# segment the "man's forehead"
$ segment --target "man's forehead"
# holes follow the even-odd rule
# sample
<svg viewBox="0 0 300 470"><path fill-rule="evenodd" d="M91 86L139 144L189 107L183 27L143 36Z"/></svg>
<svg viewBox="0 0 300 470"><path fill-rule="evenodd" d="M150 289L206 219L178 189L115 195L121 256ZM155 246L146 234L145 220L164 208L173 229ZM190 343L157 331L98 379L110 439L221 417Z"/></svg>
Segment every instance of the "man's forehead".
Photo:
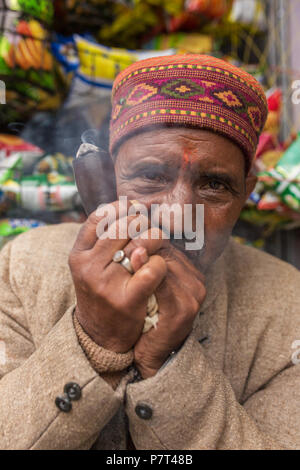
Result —
<svg viewBox="0 0 300 470"><path fill-rule="evenodd" d="M141 133L131 138L121 146L120 154L126 157L127 163L136 164L142 160L157 160L167 164L174 164L182 162L196 162L204 159L205 160L211 157L215 160L223 160L224 152L234 148L235 144L231 143L228 139L205 130L185 129L167 129Z"/></svg>

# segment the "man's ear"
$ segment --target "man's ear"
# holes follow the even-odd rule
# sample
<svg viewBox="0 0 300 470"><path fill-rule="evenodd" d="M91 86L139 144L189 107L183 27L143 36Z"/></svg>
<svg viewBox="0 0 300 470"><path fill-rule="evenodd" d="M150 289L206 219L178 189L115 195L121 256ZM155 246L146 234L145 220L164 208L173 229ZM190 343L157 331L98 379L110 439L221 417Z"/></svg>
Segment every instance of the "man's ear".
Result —
<svg viewBox="0 0 300 470"><path fill-rule="evenodd" d="M245 203L253 191L255 187L257 182L257 178L256 175L250 173L247 175L245 183Z"/></svg>

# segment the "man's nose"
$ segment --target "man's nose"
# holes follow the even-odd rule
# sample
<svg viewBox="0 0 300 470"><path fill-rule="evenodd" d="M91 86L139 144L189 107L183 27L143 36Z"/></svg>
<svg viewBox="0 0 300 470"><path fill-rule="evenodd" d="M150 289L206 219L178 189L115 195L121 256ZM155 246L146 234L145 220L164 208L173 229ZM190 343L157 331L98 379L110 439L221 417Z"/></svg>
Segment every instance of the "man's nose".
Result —
<svg viewBox="0 0 300 470"><path fill-rule="evenodd" d="M168 204L172 204L176 203L181 205L183 210L185 204L195 204L195 196L191 182L183 179L179 179L176 183L164 196L164 202Z"/></svg>
<svg viewBox="0 0 300 470"><path fill-rule="evenodd" d="M169 210L167 209L156 213L155 221L158 223L161 228L165 228L168 226L171 234L173 235L180 230L182 232L185 225L184 216L189 217L191 226L194 226L195 195L192 186L188 182L182 181L178 181L175 186L160 194L155 197L155 201L151 201L152 204L158 204L159 206L166 205L171 211L168 218Z"/></svg>

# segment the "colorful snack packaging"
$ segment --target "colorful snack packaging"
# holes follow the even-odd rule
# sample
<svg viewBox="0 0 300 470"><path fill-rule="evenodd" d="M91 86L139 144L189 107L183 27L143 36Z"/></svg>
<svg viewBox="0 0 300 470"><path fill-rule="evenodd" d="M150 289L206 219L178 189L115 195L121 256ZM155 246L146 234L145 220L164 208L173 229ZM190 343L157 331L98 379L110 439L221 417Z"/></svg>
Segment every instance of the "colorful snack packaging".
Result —
<svg viewBox="0 0 300 470"><path fill-rule="evenodd" d="M274 168L281 158L283 154L283 150L281 149L275 149L273 150L269 150L262 154L261 159L260 159L266 169Z"/></svg>
<svg viewBox="0 0 300 470"><path fill-rule="evenodd" d="M116 75L122 70L132 63L145 58L176 53L174 49L170 49L162 51L134 51L118 48L111 48L97 44L91 40L79 35L74 35L74 39L77 47L80 65L78 70L76 76L87 83L96 86L108 87L111 88Z"/></svg>
<svg viewBox="0 0 300 470"><path fill-rule="evenodd" d="M13 178L16 173L20 174L23 168L23 163L22 158L18 153L10 156L5 159L1 160L0 165L0 185L4 184L9 179Z"/></svg>
<svg viewBox="0 0 300 470"><path fill-rule="evenodd" d="M31 219L2 219L0 222L0 249L2 249L4 245L14 238L18 235L25 232L29 231L31 229L47 225L43 222Z"/></svg>
<svg viewBox="0 0 300 470"><path fill-rule="evenodd" d="M53 155L46 155L37 162L32 173L37 174L48 174L48 179L52 184L55 178L55 182L62 181L74 181L73 169L72 165L73 157L67 157L61 153L58 152Z"/></svg>
<svg viewBox="0 0 300 470"><path fill-rule="evenodd" d="M1 186L2 198L0 206L1 213L4 213L10 209L15 207L19 207L32 212L47 210L52 211L58 211L73 210L81 205L75 182L68 181L63 177L59 177L55 180L51 175L41 174L42 175L24 176L18 181L11 179L6 180Z"/></svg>
<svg viewBox="0 0 300 470"><path fill-rule="evenodd" d="M268 187L274 191L280 198L282 202L292 209L299 212L300 210L300 132L297 138L284 153L282 157L277 164L274 169L264 172L258 173L259 180L263 182Z"/></svg>
<svg viewBox="0 0 300 470"><path fill-rule="evenodd" d="M25 172L28 169L44 154L43 150L36 146L31 144L16 136L3 134L0 134L0 175L3 168L2 164L4 159L12 156L22 159L22 167ZM1 183L1 176L0 181Z"/></svg>
<svg viewBox="0 0 300 470"><path fill-rule="evenodd" d="M265 126L264 131L276 137L279 135L280 127L281 112L282 102L282 93L281 89L277 88L273 88L268 90L266 94L267 98L269 112Z"/></svg>
<svg viewBox="0 0 300 470"><path fill-rule="evenodd" d="M67 37L57 34L56 40L52 42L51 46L52 52L54 56L59 62L63 67L66 73L71 73L71 74L77 70L79 66L79 60L74 39L73 36Z"/></svg>
<svg viewBox="0 0 300 470"><path fill-rule="evenodd" d="M31 219L2 219L0 222L0 236L5 237L19 234L27 231L31 229L47 225L43 222Z"/></svg>
<svg viewBox="0 0 300 470"><path fill-rule="evenodd" d="M9 156L12 154L18 153L21 156L25 156L29 153L34 153L40 156L44 153L40 148L25 141L19 137L13 135L7 134L0 134L0 160Z"/></svg>
<svg viewBox="0 0 300 470"><path fill-rule="evenodd" d="M278 136L280 131L280 119L281 117L280 112L276 111L269 111L267 119L265 126L265 131L274 135L274 136Z"/></svg>
<svg viewBox="0 0 300 470"><path fill-rule="evenodd" d="M258 202L257 206L259 210L274 210L278 208L278 207L281 203L280 197L275 193L271 191L267 191Z"/></svg>
<svg viewBox="0 0 300 470"><path fill-rule="evenodd" d="M251 207L252 206L256 206L259 202L261 198L264 191L264 186L262 182L258 181L253 191L250 195L248 201L247 199L246 205Z"/></svg>
<svg viewBox="0 0 300 470"><path fill-rule="evenodd" d="M80 200L76 186L73 182L69 182L65 181L58 184L52 184L47 177L47 175L36 175L22 178L17 196L18 205L23 208L32 211L38 211L42 210L57 211L70 210L80 206Z"/></svg>
<svg viewBox="0 0 300 470"><path fill-rule="evenodd" d="M282 92L280 88L276 88L269 90L267 93L267 97L268 107L269 111L275 112L279 112L281 110L282 100Z"/></svg>
<svg viewBox="0 0 300 470"><path fill-rule="evenodd" d="M258 158L265 152L269 150L275 149L277 144L277 141L273 134L272 134L268 132L263 132L260 137L256 153L256 158Z"/></svg>

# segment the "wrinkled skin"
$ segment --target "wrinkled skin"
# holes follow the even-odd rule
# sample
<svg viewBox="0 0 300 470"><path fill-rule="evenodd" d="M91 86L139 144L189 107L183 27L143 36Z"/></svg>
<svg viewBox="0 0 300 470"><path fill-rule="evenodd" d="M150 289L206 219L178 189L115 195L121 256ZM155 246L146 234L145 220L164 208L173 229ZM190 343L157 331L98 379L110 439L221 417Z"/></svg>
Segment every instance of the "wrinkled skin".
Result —
<svg viewBox="0 0 300 470"><path fill-rule="evenodd" d="M126 240L98 240L95 232L98 219L94 212L81 229L70 256L70 265L77 297L76 315L85 330L100 346L122 353L134 348L135 362L144 378L154 375L173 349L179 348L190 332L195 318L205 298L205 273L224 250L244 203L253 189L256 181L255 177L245 175L245 161L241 149L228 139L209 131L179 128L164 128L142 133L125 141L119 149L115 163L115 167L118 197L127 196L129 200L137 200L150 208L151 204L173 203L186 204L205 204L205 244L202 250L185 252L184 240L162 240L162 233L159 240L148 239ZM151 329L147 334L141 334L147 299L155 291L158 300L160 316L157 329ZM110 261L113 255L121 247L130 258L136 274L131 275L121 266Z"/></svg>
<svg viewBox="0 0 300 470"><path fill-rule="evenodd" d="M115 167L116 172L118 196L126 195L130 200L138 200L149 207L154 203L204 204L205 208L205 248L197 257L195 261L201 271L205 272L221 253L226 245L246 199L254 187L255 178L251 177L245 178L245 164L242 152L234 143L224 137L205 130L179 129L163 129L159 131L146 132L126 141L119 151Z"/></svg>

